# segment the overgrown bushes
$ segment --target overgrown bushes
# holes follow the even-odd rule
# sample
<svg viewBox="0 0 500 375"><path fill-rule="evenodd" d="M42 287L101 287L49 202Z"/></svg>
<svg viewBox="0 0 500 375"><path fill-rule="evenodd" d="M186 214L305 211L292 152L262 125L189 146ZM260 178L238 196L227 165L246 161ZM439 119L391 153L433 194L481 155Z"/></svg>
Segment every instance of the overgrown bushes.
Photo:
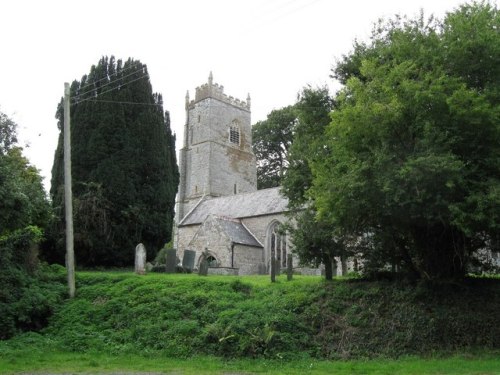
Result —
<svg viewBox="0 0 500 375"><path fill-rule="evenodd" d="M452 353L478 349L499 350L500 329L494 320L500 307L500 280L469 280L463 284L422 284L409 286L393 282L377 282L338 280L328 284L314 277L297 277L291 282L280 281L271 285L266 277L215 277L201 278L196 275L149 275L145 277L121 273L85 273L78 275L78 297L69 301L56 313L45 333L45 341L48 337L63 350L86 351L103 351L111 353L137 353L181 357L203 354L231 357L295 358L299 355L326 358L396 357L408 354Z"/></svg>
<svg viewBox="0 0 500 375"><path fill-rule="evenodd" d="M38 262L38 244L41 239L41 231L38 227L29 226L0 237L0 297L0 339L6 339L21 331L34 330L39 330L45 326L48 318L54 310L62 301L65 289L63 284L64 274L61 266L40 266Z"/></svg>

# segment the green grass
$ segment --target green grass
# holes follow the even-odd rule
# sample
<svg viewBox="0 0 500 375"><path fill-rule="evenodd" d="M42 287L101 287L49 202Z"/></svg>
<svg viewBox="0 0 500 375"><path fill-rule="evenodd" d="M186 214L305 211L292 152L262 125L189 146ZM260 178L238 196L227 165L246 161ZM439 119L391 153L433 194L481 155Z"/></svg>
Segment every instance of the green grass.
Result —
<svg viewBox="0 0 500 375"><path fill-rule="evenodd" d="M297 276L289 283L283 275L272 285L268 276L243 277L151 274L139 276L129 272L77 272L77 297L61 305L51 319L48 327L39 333L26 333L0 343L0 372L114 372L127 371L193 373L373 374L491 374L500 373L498 312L500 308L500 279L469 279L463 283L409 284L342 279L326 282L319 277Z"/></svg>
<svg viewBox="0 0 500 375"><path fill-rule="evenodd" d="M491 375L500 373L500 357L492 355L470 356L457 356L446 358L408 358L396 360L380 359L376 360L336 361L323 361L308 359L286 361L282 360L252 359L226 360L214 357L200 356L184 359L149 357L134 355L125 355L112 356L101 353L72 353L45 351L38 352L28 351L21 351L0 356L0 374L31 373L129 373L133 372L144 373L207 374L295 374L299 375L308 374L333 374L337 375L350 374L381 374L421 375L472 374Z"/></svg>

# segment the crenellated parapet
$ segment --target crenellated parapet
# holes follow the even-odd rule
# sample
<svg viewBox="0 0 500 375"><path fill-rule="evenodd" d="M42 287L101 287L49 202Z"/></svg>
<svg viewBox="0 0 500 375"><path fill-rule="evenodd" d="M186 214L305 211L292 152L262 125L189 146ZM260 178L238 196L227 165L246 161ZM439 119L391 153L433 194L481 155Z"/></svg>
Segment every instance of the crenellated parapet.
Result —
<svg viewBox="0 0 500 375"><path fill-rule="evenodd" d="M207 98L213 98L247 111L250 111L251 107L250 95L247 96L247 101L243 101L239 99L229 96L224 93L224 86L218 84L213 82L213 77L211 71L210 73L208 83L203 84L195 89L195 99L190 101L188 107L193 108L195 103ZM188 101L188 96L186 96L186 100ZM186 101L186 106L188 103Z"/></svg>

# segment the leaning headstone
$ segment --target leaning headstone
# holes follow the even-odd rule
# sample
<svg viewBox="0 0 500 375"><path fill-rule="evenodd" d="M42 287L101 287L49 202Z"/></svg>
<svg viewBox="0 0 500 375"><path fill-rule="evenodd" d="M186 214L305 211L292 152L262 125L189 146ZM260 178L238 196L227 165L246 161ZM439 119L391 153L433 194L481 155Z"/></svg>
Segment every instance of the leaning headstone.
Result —
<svg viewBox="0 0 500 375"><path fill-rule="evenodd" d="M293 258L292 254L287 254L287 280L290 281L291 281L293 276Z"/></svg>
<svg viewBox="0 0 500 375"><path fill-rule="evenodd" d="M166 254L166 273L175 273L176 269L177 261L176 253L176 249L167 249Z"/></svg>
<svg viewBox="0 0 500 375"><path fill-rule="evenodd" d="M141 275L146 273L145 267L146 261L146 250L143 244L139 243L136 247L135 252L135 273L140 274L142 274Z"/></svg>
<svg viewBox="0 0 500 375"><path fill-rule="evenodd" d="M196 252L192 250L185 250L184 253L182 264L183 268L187 270L192 271L194 267Z"/></svg>
<svg viewBox="0 0 500 375"><path fill-rule="evenodd" d="M205 256L202 256L201 263L200 261L199 274L201 276L206 276L208 275L208 271L209 265L207 260Z"/></svg>

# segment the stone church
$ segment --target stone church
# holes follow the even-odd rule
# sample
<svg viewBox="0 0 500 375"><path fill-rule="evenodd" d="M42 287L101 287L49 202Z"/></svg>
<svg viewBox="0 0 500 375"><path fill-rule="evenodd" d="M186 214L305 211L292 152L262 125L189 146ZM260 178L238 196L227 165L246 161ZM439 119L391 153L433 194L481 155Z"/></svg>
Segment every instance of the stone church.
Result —
<svg viewBox="0 0 500 375"><path fill-rule="evenodd" d="M286 198L280 194L279 188L257 190L256 159L252 151L251 102L250 96L244 101L225 95L223 86L213 82L213 77L211 72L207 83L197 87L193 101L187 93L185 102L186 120L184 131L184 142L179 156L180 182L177 202L176 223L174 245L177 249L177 257L182 260L186 250L195 251L195 267L199 266L202 255L207 259L212 273L253 274L269 272L271 257L278 259L281 267L285 269L290 246L287 235L280 230L280 224L285 222L288 203Z"/></svg>

